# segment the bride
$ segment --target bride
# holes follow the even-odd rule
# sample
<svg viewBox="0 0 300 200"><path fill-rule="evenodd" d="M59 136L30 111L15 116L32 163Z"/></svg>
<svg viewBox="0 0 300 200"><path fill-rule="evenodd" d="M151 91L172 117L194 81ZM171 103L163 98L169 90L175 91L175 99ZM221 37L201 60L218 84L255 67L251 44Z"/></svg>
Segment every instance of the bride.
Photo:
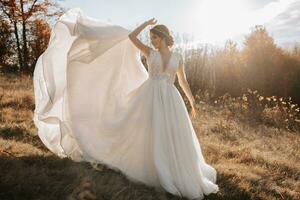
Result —
<svg viewBox="0 0 300 200"><path fill-rule="evenodd" d="M132 31L117 25L102 22L86 16L80 9L76 8L68 11L58 20L52 30L48 48L38 59L34 72L35 111L33 120L38 129L39 137L49 150L61 157L68 157L75 161L86 161L92 164L104 164L116 170L120 170L131 181L143 183L161 190L165 190L173 194L191 199L203 199L205 195L220 191L216 182L217 172L213 167L206 163L201 152L201 148L182 98L174 83L176 76L180 85L190 101L192 108L192 116L196 117L195 101L188 84L184 69L184 60L181 54L170 50L173 40L167 27L163 25L156 25L150 29L150 37L153 48L142 43L136 36L146 27L157 23L154 18L147 21ZM140 52L147 58L148 72L140 59Z"/></svg>
<svg viewBox="0 0 300 200"><path fill-rule="evenodd" d="M162 72L166 71L169 62L172 57L173 52L169 50L169 46L172 46L174 42L172 37L169 32L168 28L164 25L157 25L150 30L150 37L152 45L157 49L159 49L160 55L166 54L168 58L166 59L162 56L160 56L161 60ZM192 117L196 117L197 114L195 106L195 101L190 89L188 82L187 82L183 65L183 58L180 54L178 66L174 66L177 73L180 86L182 87L190 102L192 107ZM143 44L137 37L137 36L146 26L150 25L154 25L157 21L153 18L136 28L133 32L129 34L129 37L134 44L145 56L149 61L149 55L155 50ZM152 74L150 71L150 75Z"/></svg>

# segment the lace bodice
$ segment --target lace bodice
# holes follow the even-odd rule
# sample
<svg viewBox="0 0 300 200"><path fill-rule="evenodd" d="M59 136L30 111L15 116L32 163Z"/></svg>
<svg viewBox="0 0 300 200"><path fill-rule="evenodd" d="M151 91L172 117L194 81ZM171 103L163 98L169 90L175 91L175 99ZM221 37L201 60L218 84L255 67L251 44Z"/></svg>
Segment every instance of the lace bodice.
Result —
<svg viewBox="0 0 300 200"><path fill-rule="evenodd" d="M153 79L162 80L166 80L170 83L174 84L176 75L176 72L179 66L179 61L180 57L178 53L176 52L172 52L170 59L169 57L169 62L166 67L166 69L163 69L163 62L159 51L150 49L150 53L148 57L147 56L147 60L148 68L149 78Z"/></svg>

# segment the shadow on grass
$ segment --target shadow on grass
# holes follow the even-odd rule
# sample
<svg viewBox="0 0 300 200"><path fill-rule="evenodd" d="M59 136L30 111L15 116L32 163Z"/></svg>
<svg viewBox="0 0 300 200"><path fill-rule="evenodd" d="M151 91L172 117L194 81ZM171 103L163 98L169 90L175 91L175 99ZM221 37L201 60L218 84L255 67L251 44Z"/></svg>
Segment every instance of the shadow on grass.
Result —
<svg viewBox="0 0 300 200"><path fill-rule="evenodd" d="M23 129L25 128L15 127L3 127L5 128L0 128L0 138L2 138L6 140L12 140L16 141L30 144L44 152L48 152L49 151L44 145L41 141L38 135L32 135L26 132L27 131Z"/></svg>
<svg viewBox="0 0 300 200"><path fill-rule="evenodd" d="M118 199L130 200L141 199L158 200L156 199L166 200L187 199L185 198L180 198L164 191L160 191L142 184L132 183L119 171L115 171L105 166L101 171L96 170L89 164L85 162L75 162L67 158L61 159L54 155L45 157L41 156L34 156L15 158L3 155L0 155L0 169L1 173L0 186L0 200L16 200L53 199L69 199L67 198L85 175L91 177L93 184L93 190L97 196L97 199L105 200ZM244 200L251 199L251 195L239 187L239 183L234 182L232 177L221 174L218 181L220 192L206 196L205 199L216 200L226 199L237 200L243 199Z"/></svg>
<svg viewBox="0 0 300 200"><path fill-rule="evenodd" d="M93 192L97 195L97 199L106 200L116 199L133 200L137 199L158 200L169 200L184 199L164 191L159 191L154 188L142 184L134 183L128 180L120 171L116 171L104 166L101 171L96 170L89 164L85 162L75 162L67 158L62 159L54 155L18 157L9 156L0 154L0 200L21 200L48 199L52 200L63 199L68 199L68 197L80 182L83 177L87 176L91 178L93 183ZM219 174L217 184L219 185L220 191L216 194L211 194L204 199L217 200L225 199L238 200L242 199L245 200L251 199L251 194L240 187L238 182L235 182L233 178L225 174ZM29 134L24 130L18 127L12 128L4 128L0 129L0 137L6 140L13 140L25 143L29 143L45 152L49 152L40 140L38 136L34 136Z"/></svg>
<svg viewBox="0 0 300 200"><path fill-rule="evenodd" d="M86 162L75 162L67 158L62 159L55 156L49 156L45 157L41 156L33 156L16 158L0 154L0 200L32 200L37 199L41 200L45 199L54 200L67 199L79 183L82 178L86 176L91 177L93 184L93 189L97 196L97 199L108 199L106 200L116 199L179 199L178 197L168 198L166 192L159 192L152 188L142 184L131 183L124 175L119 172L115 171L104 166L102 171L95 170L91 165Z"/></svg>
<svg viewBox="0 0 300 200"><path fill-rule="evenodd" d="M78 178L80 174L80 169L83 169L82 164L77 164L67 159L60 159L54 156L49 157L35 156L15 158L1 155L0 158L0 169L1 173L0 186L0 200L11 200L18 199L22 200L37 199L65 199L66 195L71 191L73 184Z"/></svg>
<svg viewBox="0 0 300 200"><path fill-rule="evenodd" d="M240 187L239 182L236 182L238 181L234 179L232 175L226 175L228 174L219 173L217 179L217 183L219 186L220 190L217 194L213 194L207 197L206 199L209 200L218 200L222 199L231 200L248 200L253 199L260 200L260 198L256 197L254 198L249 191L247 191Z"/></svg>

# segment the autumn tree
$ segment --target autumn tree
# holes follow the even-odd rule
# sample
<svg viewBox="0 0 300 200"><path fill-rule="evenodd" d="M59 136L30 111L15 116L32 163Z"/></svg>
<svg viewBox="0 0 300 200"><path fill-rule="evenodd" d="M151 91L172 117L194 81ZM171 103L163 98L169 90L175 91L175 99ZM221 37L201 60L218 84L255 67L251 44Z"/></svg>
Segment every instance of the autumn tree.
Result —
<svg viewBox="0 0 300 200"><path fill-rule="evenodd" d="M12 52L14 42L13 41L11 37L12 31L11 27L10 27L8 22L2 19L0 19L0 68L4 68L6 66L11 65L13 64L13 60L10 59L13 54L13 50Z"/></svg>
<svg viewBox="0 0 300 200"><path fill-rule="evenodd" d="M256 89L263 92L263 94L268 95L272 95L274 92L274 88L277 84L279 72L279 66L277 60L278 57L281 53L281 49L275 44L273 39L268 33L264 26L255 26L251 33L245 38L243 54L244 65L245 75L244 80L245 78L244 86L250 87L252 89Z"/></svg>
<svg viewBox="0 0 300 200"><path fill-rule="evenodd" d="M291 56L297 60L299 63L300 61L300 43L296 43L293 47L291 54Z"/></svg>
<svg viewBox="0 0 300 200"><path fill-rule="evenodd" d="M29 44L30 38L27 38L31 35L30 33L32 22L38 19L42 20L47 21L52 18L56 18L62 14L63 10L57 3L55 0L0 0L0 13L10 24L13 29L14 37L16 44L16 48L18 57L18 61L19 67L21 71L29 72L33 72L34 63L30 62L31 61L30 56L31 50Z"/></svg>
<svg viewBox="0 0 300 200"><path fill-rule="evenodd" d="M241 65L240 52L238 48L237 47L237 43L231 40L227 40L224 47L222 50L218 51L217 58L218 56L218 63L215 67L216 81L216 95L222 95L226 93L230 93L231 95L236 96L240 95L241 89Z"/></svg>
<svg viewBox="0 0 300 200"><path fill-rule="evenodd" d="M298 103L300 99L298 93L300 86L299 82L300 80L300 69L299 50L297 44L291 54L287 49L282 49L276 45L272 37L268 33L264 26L256 26L249 35L245 38L245 46L242 53L243 57L242 67L243 73L243 86L250 88L253 90L259 90L260 94L267 96L273 96L273 95L285 97L292 97Z"/></svg>
<svg viewBox="0 0 300 200"><path fill-rule="evenodd" d="M51 29L49 25L45 20L41 19L36 19L29 24L30 32L29 30L30 35L29 36L30 40L28 41L29 47L30 50L31 48L30 59L29 57L30 63L36 63L37 60L40 55L44 52L47 47L50 37Z"/></svg>

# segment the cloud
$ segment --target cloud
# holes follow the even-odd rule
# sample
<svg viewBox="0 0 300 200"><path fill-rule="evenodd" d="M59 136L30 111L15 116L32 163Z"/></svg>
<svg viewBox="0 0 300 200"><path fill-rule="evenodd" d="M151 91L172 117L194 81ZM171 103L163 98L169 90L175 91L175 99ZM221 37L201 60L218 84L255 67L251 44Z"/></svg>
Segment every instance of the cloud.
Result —
<svg viewBox="0 0 300 200"><path fill-rule="evenodd" d="M267 4L263 7L254 11L251 13L249 13L249 27L253 27L256 25L265 25L266 29L274 39L277 44L283 47L288 47L296 43L296 42L300 42L300 0L280 0L278 1L274 1ZM244 41L244 36L250 32L246 31L248 32L238 35L233 39L237 40L240 44Z"/></svg>
<svg viewBox="0 0 300 200"><path fill-rule="evenodd" d="M265 25L267 29L275 39L278 44L280 45L287 46L291 44L296 42L300 42L300 1L298 0L290 2L286 8L276 16L268 22Z"/></svg>

